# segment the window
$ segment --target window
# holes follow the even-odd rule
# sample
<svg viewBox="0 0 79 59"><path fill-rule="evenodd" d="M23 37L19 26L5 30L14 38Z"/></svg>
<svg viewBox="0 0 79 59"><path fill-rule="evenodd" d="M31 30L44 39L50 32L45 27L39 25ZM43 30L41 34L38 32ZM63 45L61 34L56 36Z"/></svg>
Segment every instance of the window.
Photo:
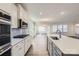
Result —
<svg viewBox="0 0 79 59"><path fill-rule="evenodd" d="M47 28L44 26L38 26L38 33L47 33Z"/></svg>
<svg viewBox="0 0 79 59"><path fill-rule="evenodd" d="M76 24L75 27L75 33L78 34L79 34L79 24Z"/></svg>
<svg viewBox="0 0 79 59"><path fill-rule="evenodd" d="M63 32L67 32L67 25L63 25Z"/></svg>
<svg viewBox="0 0 79 59"><path fill-rule="evenodd" d="M62 32L67 32L67 25L53 25L53 29L52 27L54 33L55 32L57 31L57 29L61 31Z"/></svg>
<svg viewBox="0 0 79 59"><path fill-rule="evenodd" d="M55 32L57 31L57 25L53 25L53 29L52 27L54 33Z"/></svg>
<svg viewBox="0 0 79 59"><path fill-rule="evenodd" d="M63 32L63 28L62 25L58 25L58 31L59 29L62 33Z"/></svg>

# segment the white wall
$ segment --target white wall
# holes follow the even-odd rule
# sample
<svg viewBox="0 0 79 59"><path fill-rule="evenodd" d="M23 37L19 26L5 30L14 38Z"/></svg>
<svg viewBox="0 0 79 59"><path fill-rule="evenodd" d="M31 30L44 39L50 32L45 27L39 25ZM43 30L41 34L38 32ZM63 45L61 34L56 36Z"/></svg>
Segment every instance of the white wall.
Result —
<svg viewBox="0 0 79 59"><path fill-rule="evenodd" d="M32 36L36 35L35 34L35 27L34 22L29 19L28 22L28 26L29 34Z"/></svg>

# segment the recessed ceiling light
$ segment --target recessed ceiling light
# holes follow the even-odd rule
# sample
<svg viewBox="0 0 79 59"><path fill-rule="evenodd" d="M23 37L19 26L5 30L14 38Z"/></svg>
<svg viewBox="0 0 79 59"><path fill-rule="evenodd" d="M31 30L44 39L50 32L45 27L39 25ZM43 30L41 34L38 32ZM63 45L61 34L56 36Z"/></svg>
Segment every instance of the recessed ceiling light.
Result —
<svg viewBox="0 0 79 59"><path fill-rule="evenodd" d="M76 26L79 26L79 24L76 24Z"/></svg>
<svg viewBox="0 0 79 59"><path fill-rule="evenodd" d="M41 19L39 20L41 21L51 21L51 18L43 18Z"/></svg>
<svg viewBox="0 0 79 59"><path fill-rule="evenodd" d="M40 15L42 15L42 12L40 12Z"/></svg>
<svg viewBox="0 0 79 59"><path fill-rule="evenodd" d="M62 11L61 13L60 11L60 15L64 15L66 13Z"/></svg>

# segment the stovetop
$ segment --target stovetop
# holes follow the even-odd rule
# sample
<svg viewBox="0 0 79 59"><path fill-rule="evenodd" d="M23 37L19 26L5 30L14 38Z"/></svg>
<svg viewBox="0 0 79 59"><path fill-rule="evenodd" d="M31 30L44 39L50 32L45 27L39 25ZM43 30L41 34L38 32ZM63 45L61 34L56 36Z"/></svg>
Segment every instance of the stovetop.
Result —
<svg viewBox="0 0 79 59"><path fill-rule="evenodd" d="M27 36L29 36L29 34L25 35L19 35L12 37L15 38L23 38Z"/></svg>

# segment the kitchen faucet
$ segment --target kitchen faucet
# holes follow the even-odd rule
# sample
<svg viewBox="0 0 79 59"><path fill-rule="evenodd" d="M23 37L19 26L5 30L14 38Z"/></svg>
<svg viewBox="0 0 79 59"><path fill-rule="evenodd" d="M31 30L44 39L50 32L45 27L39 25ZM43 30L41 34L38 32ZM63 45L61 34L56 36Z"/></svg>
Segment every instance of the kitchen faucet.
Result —
<svg viewBox="0 0 79 59"><path fill-rule="evenodd" d="M59 34L59 38L61 38L61 31L58 29L56 32L56 34Z"/></svg>

